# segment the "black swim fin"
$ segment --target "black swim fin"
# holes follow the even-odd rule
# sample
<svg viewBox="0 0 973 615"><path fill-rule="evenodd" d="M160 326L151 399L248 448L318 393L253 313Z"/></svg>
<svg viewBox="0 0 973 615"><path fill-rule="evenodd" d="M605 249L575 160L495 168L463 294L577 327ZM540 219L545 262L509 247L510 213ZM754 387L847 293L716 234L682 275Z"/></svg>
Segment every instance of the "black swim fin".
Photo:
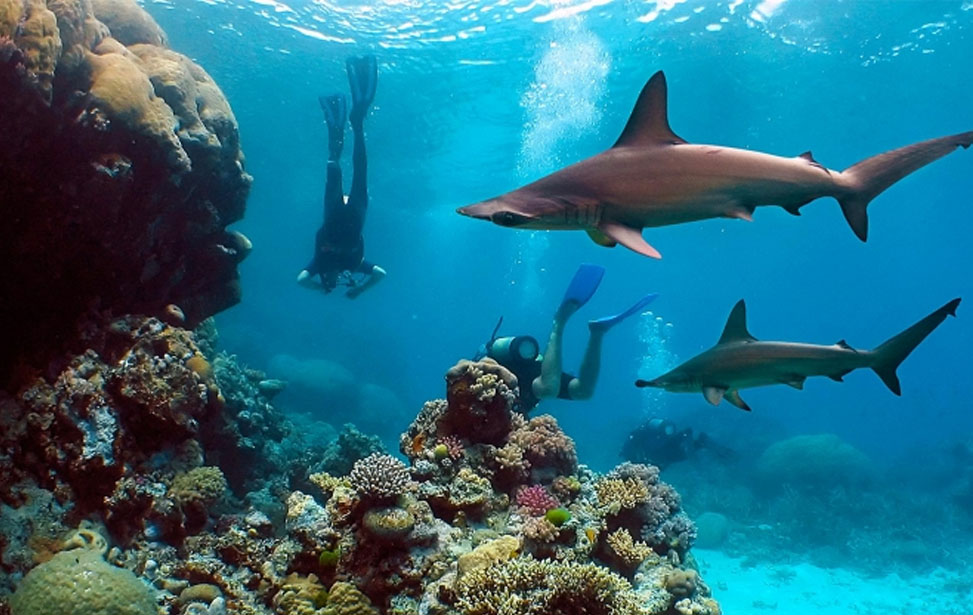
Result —
<svg viewBox="0 0 973 615"><path fill-rule="evenodd" d="M335 94L328 96L319 96L319 102L329 129L343 131L347 115L346 105L347 106L345 95Z"/></svg>
<svg viewBox="0 0 973 615"><path fill-rule="evenodd" d="M358 57L349 57L346 62L347 70L352 98L352 106L351 117L352 121L359 121L363 118L374 98L377 82L377 62L374 56L369 55Z"/></svg>

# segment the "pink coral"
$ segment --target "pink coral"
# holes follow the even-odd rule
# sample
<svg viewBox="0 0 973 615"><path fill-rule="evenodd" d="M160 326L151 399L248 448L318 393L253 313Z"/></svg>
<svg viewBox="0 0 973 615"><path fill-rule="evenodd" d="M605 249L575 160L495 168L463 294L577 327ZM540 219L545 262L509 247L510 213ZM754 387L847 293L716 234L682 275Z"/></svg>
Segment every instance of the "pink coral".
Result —
<svg viewBox="0 0 973 615"><path fill-rule="evenodd" d="M533 481L548 481L559 475L571 475L577 470L577 460L574 441L560 429L555 418L549 415L541 415L530 420L523 426L512 432L509 441L524 450L524 460L529 461Z"/></svg>
<svg viewBox="0 0 973 615"><path fill-rule="evenodd" d="M520 487L516 494L516 501L519 507L525 512L534 516L539 516L544 515L550 509L556 508L560 505L557 499L552 495L541 485L534 485Z"/></svg>
<svg viewBox="0 0 973 615"><path fill-rule="evenodd" d="M461 441L456 436L448 435L439 439L438 443L443 445L446 447L448 456L452 461L456 461L463 457L464 453L464 447Z"/></svg>

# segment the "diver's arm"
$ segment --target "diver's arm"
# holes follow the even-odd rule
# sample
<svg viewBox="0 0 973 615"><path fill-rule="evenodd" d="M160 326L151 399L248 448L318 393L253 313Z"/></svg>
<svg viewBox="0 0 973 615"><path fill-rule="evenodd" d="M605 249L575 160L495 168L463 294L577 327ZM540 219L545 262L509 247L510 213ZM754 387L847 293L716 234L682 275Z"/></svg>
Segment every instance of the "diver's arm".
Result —
<svg viewBox="0 0 973 615"><path fill-rule="evenodd" d="M350 288L346 294L347 297L353 299L357 297L370 288L373 287L386 277L387 273L383 268L377 265L373 265L371 270L365 282L360 285Z"/></svg>

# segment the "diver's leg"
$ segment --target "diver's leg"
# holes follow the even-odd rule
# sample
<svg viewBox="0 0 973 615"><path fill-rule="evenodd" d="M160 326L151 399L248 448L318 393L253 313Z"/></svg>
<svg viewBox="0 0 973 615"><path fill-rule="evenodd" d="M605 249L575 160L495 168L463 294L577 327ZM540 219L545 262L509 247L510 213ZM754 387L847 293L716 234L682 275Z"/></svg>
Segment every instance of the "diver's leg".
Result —
<svg viewBox="0 0 973 615"><path fill-rule="evenodd" d="M374 56L348 58L347 68L350 87L352 94L352 105L350 120L354 136L353 151L353 175L351 189L349 196L349 205L355 208L361 225L363 225L368 202L367 187L367 158L363 126L363 120L374 97L377 75L377 66Z"/></svg>
<svg viewBox="0 0 973 615"><path fill-rule="evenodd" d="M353 299L357 297L367 290L373 287L383 280L387 274L383 268L377 265L370 265L367 274L367 278L365 282L358 286L349 289L346 294L347 297Z"/></svg>
<svg viewBox="0 0 973 615"><path fill-rule="evenodd" d="M544 352L541 369L541 375L532 382L532 389L536 397L540 399L558 396L561 386L562 364L562 341L564 328L569 317L587 302L596 290L604 274L604 268L596 265L582 264L576 272L555 315L547 347Z"/></svg>
<svg viewBox="0 0 973 615"><path fill-rule="evenodd" d="M656 298L657 294L648 294L619 314L589 321L589 339L577 377L571 380L568 386L568 392L571 399L588 399L593 395L599 374L602 344L604 335L613 327L627 318L641 311Z"/></svg>

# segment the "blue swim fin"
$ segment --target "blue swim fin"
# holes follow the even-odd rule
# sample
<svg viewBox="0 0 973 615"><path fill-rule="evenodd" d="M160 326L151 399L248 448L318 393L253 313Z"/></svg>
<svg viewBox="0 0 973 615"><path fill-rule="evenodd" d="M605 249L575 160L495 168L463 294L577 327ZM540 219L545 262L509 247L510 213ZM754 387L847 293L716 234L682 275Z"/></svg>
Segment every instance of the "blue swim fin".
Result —
<svg viewBox="0 0 973 615"><path fill-rule="evenodd" d="M658 293L650 293L641 298L629 308L618 314L589 321L589 330L597 330L606 331L627 318L643 310L644 308L658 297Z"/></svg>
<svg viewBox="0 0 973 615"><path fill-rule="evenodd" d="M352 111L351 116L353 121L360 121L373 101L377 83L377 62L374 56L369 55L360 57L348 57L346 64L352 98Z"/></svg>
<svg viewBox="0 0 973 615"><path fill-rule="evenodd" d="M580 265L566 291L561 303L561 308L570 307L577 309L587 303L597 289L605 272L604 268L598 265L585 263Z"/></svg>

